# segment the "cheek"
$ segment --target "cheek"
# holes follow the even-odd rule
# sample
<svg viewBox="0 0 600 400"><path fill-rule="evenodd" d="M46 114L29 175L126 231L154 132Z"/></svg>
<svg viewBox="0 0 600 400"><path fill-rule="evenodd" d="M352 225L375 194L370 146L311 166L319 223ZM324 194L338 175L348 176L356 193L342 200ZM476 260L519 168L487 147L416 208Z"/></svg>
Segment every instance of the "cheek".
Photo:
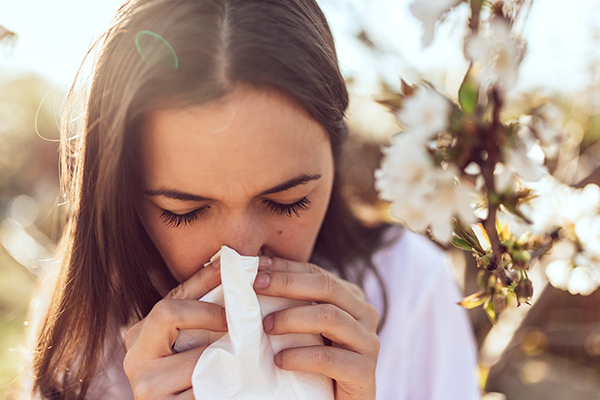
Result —
<svg viewBox="0 0 600 400"><path fill-rule="evenodd" d="M278 218L272 229L273 235L271 236L272 242L265 244L265 251L271 255L296 261L304 262L308 262L312 256L313 248L326 212L329 202L331 189L329 185L323 185L314 192L311 200L312 202L310 210L300 214L300 218L294 215L290 218Z"/></svg>
<svg viewBox="0 0 600 400"><path fill-rule="evenodd" d="M207 246L198 244L204 242L186 230L175 229L158 222L165 227L153 237L154 242L174 277L180 282L185 281L201 268L209 261L213 254L217 252L218 248L211 249Z"/></svg>
<svg viewBox="0 0 600 400"><path fill-rule="evenodd" d="M273 224L272 233L265 242L263 249L264 255L270 255L291 260L305 262L309 260L311 256L319 225L319 219L315 218L318 215L308 212L305 216L286 218L290 221L286 221L279 218L277 222Z"/></svg>
<svg viewBox="0 0 600 400"><path fill-rule="evenodd" d="M187 227L183 229L174 228L165 224L160 217L160 214L149 205L144 205L141 210L142 221L145 228L156 247L164 260L170 271L177 281L182 282L186 280L202 267L205 263L209 261L213 254L218 251L218 247L213 248L205 245L198 245L198 243L206 243L202 239L198 237L198 230Z"/></svg>

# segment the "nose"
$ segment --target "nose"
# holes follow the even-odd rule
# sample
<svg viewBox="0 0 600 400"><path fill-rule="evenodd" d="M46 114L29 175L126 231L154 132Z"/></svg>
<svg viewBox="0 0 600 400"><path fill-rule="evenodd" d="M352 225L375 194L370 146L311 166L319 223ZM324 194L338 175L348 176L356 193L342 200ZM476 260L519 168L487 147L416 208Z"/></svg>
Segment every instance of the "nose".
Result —
<svg viewBox="0 0 600 400"><path fill-rule="evenodd" d="M221 243L237 251L240 255L247 256L256 256L262 254L262 249L265 244L267 236L267 228L258 218L250 213L242 213L234 215L229 215L221 225L220 234Z"/></svg>

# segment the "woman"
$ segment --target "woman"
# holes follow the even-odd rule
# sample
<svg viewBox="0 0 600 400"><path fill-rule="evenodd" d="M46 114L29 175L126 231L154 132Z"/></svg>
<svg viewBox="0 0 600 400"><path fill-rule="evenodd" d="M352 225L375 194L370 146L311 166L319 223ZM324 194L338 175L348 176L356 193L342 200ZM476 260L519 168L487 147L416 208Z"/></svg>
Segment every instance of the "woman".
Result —
<svg viewBox="0 0 600 400"><path fill-rule="evenodd" d="M220 283L219 267L202 267L223 244L245 255L260 255L261 271L254 284L258 294L308 300L317 305L292 308L266 316L264 326L267 334L320 333L331 342L326 345L284 350L275 356L275 363L282 369L318 372L335 380L335 399L375 399L376 385L379 398L454 398L474 398L476 391L471 368L474 352L464 313L450 302L457 293L440 265L440 254L411 234L366 227L352 215L340 192L336 166L346 131L343 119L348 100L327 22L314 0L137 0L123 5L104 39L94 70L81 133L63 141L63 171L70 201L67 226L62 244L61 271L39 329L33 367L34 395L50 399L117 398L192 398L191 373L204 347L177 353L173 347L180 331L190 329L227 330L223 308L196 300ZM378 311L389 319L378 336ZM431 269L428 274L412 266L395 264L412 262ZM435 306L434 289L443 304ZM389 300L385 297L384 279L388 284ZM423 293L412 291L419 283Z"/></svg>

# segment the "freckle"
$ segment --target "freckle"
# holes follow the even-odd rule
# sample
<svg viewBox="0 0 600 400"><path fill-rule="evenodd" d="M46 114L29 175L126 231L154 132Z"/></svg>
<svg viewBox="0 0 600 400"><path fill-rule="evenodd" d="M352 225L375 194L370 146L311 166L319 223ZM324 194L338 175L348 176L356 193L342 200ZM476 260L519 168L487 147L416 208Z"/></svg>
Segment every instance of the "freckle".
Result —
<svg viewBox="0 0 600 400"><path fill-rule="evenodd" d="M282 230L278 230L278 234L280 235L284 232Z"/></svg>

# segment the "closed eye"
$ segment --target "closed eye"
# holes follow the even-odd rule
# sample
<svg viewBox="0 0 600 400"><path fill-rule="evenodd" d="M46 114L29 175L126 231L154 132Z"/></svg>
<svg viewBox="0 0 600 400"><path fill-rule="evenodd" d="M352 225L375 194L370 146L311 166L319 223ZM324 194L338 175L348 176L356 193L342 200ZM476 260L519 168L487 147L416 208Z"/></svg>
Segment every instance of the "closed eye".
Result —
<svg viewBox="0 0 600 400"><path fill-rule="evenodd" d="M311 201L306 197L305 197L294 203L290 204L283 204L271 201L272 200L264 200L263 202L268 209L278 215L283 216L291 217L293 212L298 218L301 211L305 211L310 209Z"/></svg>
<svg viewBox="0 0 600 400"><path fill-rule="evenodd" d="M166 225L174 227L185 226L190 225L205 213L211 206L205 206L185 214L176 214L169 211L163 209L160 215L160 217Z"/></svg>

